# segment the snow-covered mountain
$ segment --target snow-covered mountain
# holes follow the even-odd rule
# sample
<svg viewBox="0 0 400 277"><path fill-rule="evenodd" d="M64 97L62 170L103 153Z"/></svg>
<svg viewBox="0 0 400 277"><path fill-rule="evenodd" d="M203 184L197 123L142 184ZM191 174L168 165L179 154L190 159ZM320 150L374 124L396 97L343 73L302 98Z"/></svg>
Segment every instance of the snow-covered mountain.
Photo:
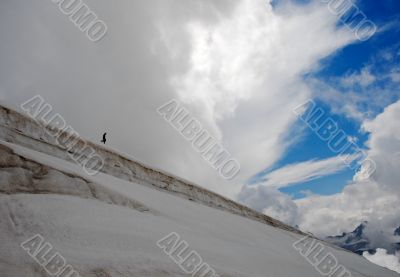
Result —
<svg viewBox="0 0 400 277"><path fill-rule="evenodd" d="M343 233L342 235L334 236L328 236L325 240L333 244L353 252L362 255L366 251L371 254L375 253L377 248L382 248L387 250L389 254L393 254L398 251L400 251L400 227L394 230L393 236L398 238L398 240L394 242L386 241L382 241L382 244L380 245L373 244L371 239L365 230L368 226L368 222L362 222L354 231L347 233Z"/></svg>
<svg viewBox="0 0 400 277"><path fill-rule="evenodd" d="M375 250L370 247L370 242L369 238L365 235L364 230L368 222L364 222L357 227L354 231L347 233L343 233L342 235L334 236L330 236L325 239L327 241L357 254L362 255L364 251L372 252Z"/></svg>
<svg viewBox="0 0 400 277"><path fill-rule="evenodd" d="M303 255L293 247L294 243L305 237L303 233L280 222L195 185L153 168L108 148L88 142L105 161L105 165L99 174L93 176L87 175L80 165L72 161L69 154L36 122L7 108L0 108L0 277L38 277L51 276L68 277L189 276L174 259L179 259L185 251L169 256L156 244L169 234L177 234L190 248L201 256L201 260L215 271L198 271L197 277L219 276L224 277L317 277L321 275L314 263L322 257L312 257L312 251ZM354 277L395 277L396 273L372 264L364 258L319 240L319 245L336 258L338 263ZM64 260L74 271L54 273L40 262L50 258L50 253L62 256ZM42 239L40 247L31 241L38 237ZM34 260L28 250L37 247ZM349 277L343 270L341 276L336 273L336 277ZM175 244L174 251L182 244ZM43 249L52 249L47 254Z"/></svg>

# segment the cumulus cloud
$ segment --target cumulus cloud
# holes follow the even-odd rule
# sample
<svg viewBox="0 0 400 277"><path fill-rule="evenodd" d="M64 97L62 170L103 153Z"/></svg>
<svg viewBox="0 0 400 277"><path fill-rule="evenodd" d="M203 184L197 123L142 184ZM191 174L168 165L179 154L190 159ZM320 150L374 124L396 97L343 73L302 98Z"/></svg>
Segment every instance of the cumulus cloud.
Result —
<svg viewBox="0 0 400 277"><path fill-rule="evenodd" d="M253 186L244 186L238 196L241 202L245 204L274 218L277 218L284 222L293 226L297 225L298 210L296 205L289 196L282 193L275 189L266 187L261 185L255 185Z"/></svg>
<svg viewBox="0 0 400 277"><path fill-rule="evenodd" d="M389 255L385 249L377 249L375 254L370 254L367 252L363 252L363 256L371 262L394 271L400 273L400 252L395 255Z"/></svg>
<svg viewBox="0 0 400 277"><path fill-rule="evenodd" d="M382 190L377 183L369 181L364 181L360 183L353 183L345 187L341 193L330 196L320 196L316 195L303 199L295 201L299 210L299 225L301 229L312 231L316 235L320 237L325 237L331 235L335 235L354 230L361 222L366 221L370 222L369 226L376 225L386 226L386 237L392 236L399 214L393 213L398 205L398 197ZM378 232L370 239L379 239L382 235Z"/></svg>
<svg viewBox="0 0 400 277"><path fill-rule="evenodd" d="M324 196L312 194L303 199L293 201L289 197L278 192L274 188L261 185L243 187L238 197L242 202L258 210L275 217L289 224L298 225L303 231L309 231L322 238L354 230L360 223L365 221L369 222L365 230L366 235L371 241L371 248L384 248L390 251L394 251L393 244L398 242L398 237L394 237L394 230L400 226L399 220L398 203L400 203L400 188L398 184L400 163L400 129L396 127L398 124L397 120L400 116L400 100L388 107L374 119L363 124L365 131L371 133L367 145L367 154L376 164L376 171L368 178L363 177L363 167L354 176L353 181L348 184L341 193L328 196ZM270 179L277 183L289 183L294 180L293 175L284 180L284 173L290 174L290 169L302 166L306 174L295 174L295 177L314 176L314 170L304 169L308 167L313 168L316 164L290 166L274 171L275 177Z"/></svg>
<svg viewBox="0 0 400 277"><path fill-rule="evenodd" d="M397 120L400 116L400 100L387 108L373 120L364 123L364 129L370 133L370 138L367 143L369 156L376 164L376 170L369 179L361 178L356 174L353 182L344 188L343 192L330 196L320 196L314 195L308 198L296 201L300 216L300 227L305 230L311 230L321 237L351 231L361 222L365 221L369 222L367 230L369 236L372 241L372 247L382 245L388 245L393 242L393 230L399 226L398 204L400 200L400 187L398 183L400 176L400 158L399 154L400 144L400 129L396 127L398 124Z"/></svg>

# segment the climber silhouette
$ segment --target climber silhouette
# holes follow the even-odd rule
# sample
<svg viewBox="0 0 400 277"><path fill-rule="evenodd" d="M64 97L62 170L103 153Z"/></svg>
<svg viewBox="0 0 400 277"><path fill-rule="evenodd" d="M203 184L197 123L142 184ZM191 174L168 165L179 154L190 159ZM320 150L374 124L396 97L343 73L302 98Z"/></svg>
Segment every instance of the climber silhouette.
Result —
<svg viewBox="0 0 400 277"><path fill-rule="evenodd" d="M107 133L104 133L103 136L103 138L101 142L105 144L106 142L106 137Z"/></svg>

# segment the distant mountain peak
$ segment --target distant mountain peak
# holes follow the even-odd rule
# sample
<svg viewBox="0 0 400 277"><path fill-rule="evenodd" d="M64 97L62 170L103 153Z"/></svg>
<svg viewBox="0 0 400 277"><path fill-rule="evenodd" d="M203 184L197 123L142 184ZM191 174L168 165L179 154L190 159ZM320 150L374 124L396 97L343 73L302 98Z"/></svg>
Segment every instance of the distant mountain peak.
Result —
<svg viewBox="0 0 400 277"><path fill-rule="evenodd" d="M376 247L371 247L371 239L367 236L365 231L368 226L368 221L364 221L351 232L345 233L341 235L335 236L328 236L325 240L333 244L350 251L362 255L366 250L370 253L376 253ZM393 243L388 251L393 252L400 250L400 243ZM400 225L394 232L394 236L400 236Z"/></svg>
<svg viewBox="0 0 400 277"><path fill-rule="evenodd" d="M394 231L394 235L396 236L400 236L400 226Z"/></svg>

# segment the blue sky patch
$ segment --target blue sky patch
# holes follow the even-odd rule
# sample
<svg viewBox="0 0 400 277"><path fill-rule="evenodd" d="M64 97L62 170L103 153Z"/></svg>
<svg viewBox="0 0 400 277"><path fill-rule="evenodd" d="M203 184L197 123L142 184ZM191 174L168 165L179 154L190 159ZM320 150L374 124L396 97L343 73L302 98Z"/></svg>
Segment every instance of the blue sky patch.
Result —
<svg viewBox="0 0 400 277"><path fill-rule="evenodd" d="M357 99L354 104L355 109L362 115L361 119L345 113L340 110L340 99L335 107L331 102L327 101L323 91L316 91L315 103L326 112L326 116L331 117L358 147L364 148L369 135L361 129L363 119L371 119L382 112L384 108L400 99L400 80L396 79L400 77L400 38L399 34L400 26L400 2L396 0L377 1L373 0L364 1L356 1L356 5L378 26L378 32L370 39L364 42L358 41L337 52L321 61L321 65L317 72L313 72L303 76L306 81L318 80L321 85L320 89L330 88L337 91L338 97L343 97L343 101L347 103L347 99ZM332 158L337 155L331 151L326 142L321 140L310 128L301 126L304 122L298 120L297 124L304 129L301 140L289 148L282 159L277 162L271 167L267 168L249 180L249 184L257 184L267 181L270 173L285 166L303 163L309 161L317 161ZM338 172L309 181L289 185L280 189L280 191L289 195L295 199L303 198L310 194L330 195L341 192L346 185L352 181L355 171L347 167ZM306 4L311 1L302 0L292 1L301 4ZM274 7L284 1L273 1Z"/></svg>

